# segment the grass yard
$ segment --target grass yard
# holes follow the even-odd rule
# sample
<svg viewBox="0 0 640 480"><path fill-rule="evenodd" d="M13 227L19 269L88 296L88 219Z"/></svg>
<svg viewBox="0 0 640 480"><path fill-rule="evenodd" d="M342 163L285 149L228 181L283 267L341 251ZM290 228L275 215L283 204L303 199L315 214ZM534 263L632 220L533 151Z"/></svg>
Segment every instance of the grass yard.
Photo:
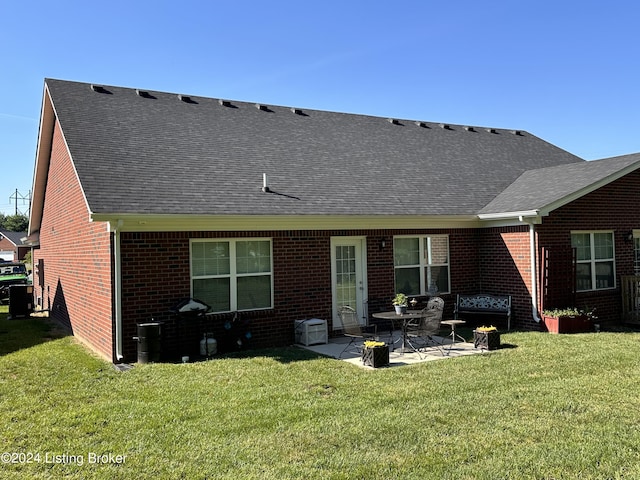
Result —
<svg viewBox="0 0 640 480"><path fill-rule="evenodd" d="M14 452L13 456L2 455L1 478L194 479L602 479L640 478L640 333L557 335L537 333L503 333L503 342L513 345L493 353L387 369L367 370L291 347L189 364L149 364L118 373L113 366L91 355L71 337L57 335L41 320L8 320L0 313L0 417L2 421L1 452Z"/></svg>

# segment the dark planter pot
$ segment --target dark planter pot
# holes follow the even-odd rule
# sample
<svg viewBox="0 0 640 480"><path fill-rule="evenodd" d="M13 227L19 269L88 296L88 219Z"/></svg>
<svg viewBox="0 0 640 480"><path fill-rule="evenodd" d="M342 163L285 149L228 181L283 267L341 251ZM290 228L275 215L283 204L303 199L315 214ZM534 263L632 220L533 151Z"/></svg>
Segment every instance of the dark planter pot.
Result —
<svg viewBox="0 0 640 480"><path fill-rule="evenodd" d="M542 315L543 325L545 330L550 333L580 333L593 331L593 324L591 319L585 315L552 317L553 316Z"/></svg>
<svg viewBox="0 0 640 480"><path fill-rule="evenodd" d="M385 345L386 346L372 347L364 347L362 353L362 360L365 365L375 368L389 365L389 347Z"/></svg>
<svg viewBox="0 0 640 480"><path fill-rule="evenodd" d="M500 333L497 331L482 331L474 330L474 348L480 347L481 349L492 350L498 349L500 346Z"/></svg>

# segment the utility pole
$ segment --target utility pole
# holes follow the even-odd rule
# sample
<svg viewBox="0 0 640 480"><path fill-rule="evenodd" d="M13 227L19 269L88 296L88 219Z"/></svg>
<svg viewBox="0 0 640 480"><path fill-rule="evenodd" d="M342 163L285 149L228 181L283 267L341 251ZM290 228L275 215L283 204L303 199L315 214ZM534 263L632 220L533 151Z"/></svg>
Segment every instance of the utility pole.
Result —
<svg viewBox="0 0 640 480"><path fill-rule="evenodd" d="M9 197L10 201L14 200L15 204L15 215L28 215L30 207L31 199L31 191L26 195L22 194L16 189L14 194ZM21 205L28 205L27 212L28 213L24 213L18 209L18 201L22 202Z"/></svg>

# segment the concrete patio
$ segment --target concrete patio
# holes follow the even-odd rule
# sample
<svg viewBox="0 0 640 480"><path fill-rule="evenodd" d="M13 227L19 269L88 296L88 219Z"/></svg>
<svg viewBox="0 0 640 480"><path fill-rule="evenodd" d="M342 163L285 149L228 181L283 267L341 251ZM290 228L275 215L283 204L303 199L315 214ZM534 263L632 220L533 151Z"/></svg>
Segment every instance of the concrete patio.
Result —
<svg viewBox="0 0 640 480"><path fill-rule="evenodd" d="M394 340L393 351L390 346L389 359L390 363L387 368L458 357L491 352L474 347L473 343L456 341L452 346L450 338L434 336L434 340L441 344L440 348L433 346L426 347L418 352L413 351L402 353L400 341L401 335L400 331L396 331L393 336ZM367 369L374 369L363 364L359 355L351 351L346 352L339 357L349 342L349 338L343 337L329 338L329 343L305 346L297 343L298 346L320 354L342 360ZM380 341L388 342L389 338L381 336Z"/></svg>

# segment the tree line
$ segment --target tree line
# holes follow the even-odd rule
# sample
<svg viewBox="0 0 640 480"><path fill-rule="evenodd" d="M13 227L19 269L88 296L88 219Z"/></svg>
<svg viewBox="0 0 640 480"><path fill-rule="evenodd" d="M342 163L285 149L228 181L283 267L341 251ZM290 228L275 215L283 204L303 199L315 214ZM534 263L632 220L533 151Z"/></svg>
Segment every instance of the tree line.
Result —
<svg viewBox="0 0 640 480"><path fill-rule="evenodd" d="M25 215L17 214L19 215L5 215L0 213L0 229L3 229L7 231L18 232L23 232L27 231L29 220Z"/></svg>

